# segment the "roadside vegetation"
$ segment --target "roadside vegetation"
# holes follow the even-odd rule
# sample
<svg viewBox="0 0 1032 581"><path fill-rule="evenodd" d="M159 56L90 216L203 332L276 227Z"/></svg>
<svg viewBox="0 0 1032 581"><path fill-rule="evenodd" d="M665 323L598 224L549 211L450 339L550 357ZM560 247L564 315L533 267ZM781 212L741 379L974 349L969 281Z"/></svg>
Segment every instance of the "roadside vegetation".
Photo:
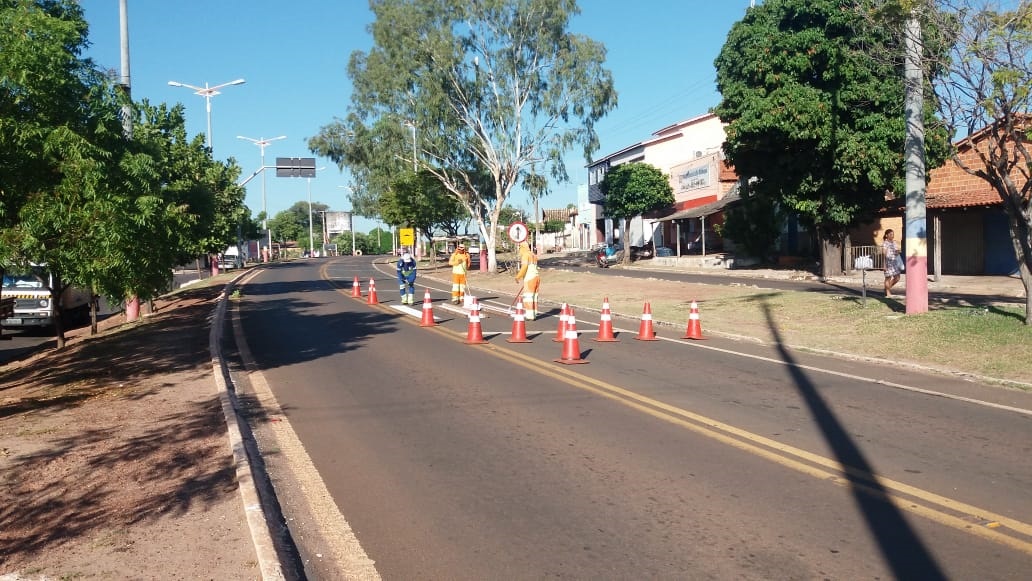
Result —
<svg viewBox="0 0 1032 581"><path fill-rule="evenodd" d="M887 300L876 291L865 299L849 290L825 293L782 291L761 288L743 279L743 284L736 285L733 278L720 285L679 283L657 279L617 278L588 272L548 270L543 281L542 294L552 305L564 302L583 306L576 319L596 323L602 300L608 297L613 312L634 319L641 317L644 301L649 301L659 335L669 338L684 336L692 300L698 301L703 334L770 343L780 341L794 348L825 351L906 364L915 364L951 373L963 373L1006 381L1011 386L1027 390L1032 389L1026 361L1032 346L1032 330L1023 324L1024 311L1016 298L1012 305L943 303L930 303L928 312L919 317L906 316L901 300ZM514 292L507 276L477 273L472 284L489 287L501 296ZM586 324L578 327L584 338L590 337L594 327ZM637 326L622 333L621 339L628 342L637 332Z"/></svg>

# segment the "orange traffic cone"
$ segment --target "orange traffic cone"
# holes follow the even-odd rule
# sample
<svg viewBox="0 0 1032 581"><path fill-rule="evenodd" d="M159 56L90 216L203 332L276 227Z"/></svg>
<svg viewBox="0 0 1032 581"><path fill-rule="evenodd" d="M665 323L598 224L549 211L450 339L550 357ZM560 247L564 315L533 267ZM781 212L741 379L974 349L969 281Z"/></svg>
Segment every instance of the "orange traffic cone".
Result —
<svg viewBox="0 0 1032 581"><path fill-rule="evenodd" d="M567 303L562 303L557 330L553 342L563 342L569 310L570 308Z"/></svg>
<svg viewBox="0 0 1032 581"><path fill-rule="evenodd" d="M475 298L469 312L469 320L466 344L483 344L487 343L484 339L482 332L480 317L480 306Z"/></svg>
<svg viewBox="0 0 1032 581"><path fill-rule="evenodd" d="M425 292L422 310L422 316L420 326L423 327L431 327L436 325L432 309L432 301L429 289L427 288Z"/></svg>
<svg viewBox="0 0 1032 581"><path fill-rule="evenodd" d="M561 358L554 361L564 364L585 364L589 362L581 358L578 336L576 329L575 316L571 306L568 314L566 327L564 335L564 343Z"/></svg>
<svg viewBox="0 0 1032 581"><path fill-rule="evenodd" d="M658 340L654 331L652 315L650 303L647 300L644 304L643 312L641 319L639 333L635 338L637 340L653 341Z"/></svg>
<svg viewBox="0 0 1032 581"><path fill-rule="evenodd" d="M357 275L353 279L351 297L356 298L361 298L362 294L361 293L361 288L359 279Z"/></svg>
<svg viewBox="0 0 1032 581"><path fill-rule="evenodd" d="M515 312L513 316L513 323L511 337L505 341L507 342L512 343L528 343L532 342L527 337L526 332L525 313L522 304L517 304Z"/></svg>
<svg viewBox="0 0 1032 581"><path fill-rule="evenodd" d="M601 320L595 341L602 342L615 342L620 341L614 336L611 312L608 297L606 297L602 305Z"/></svg>
<svg viewBox="0 0 1032 581"><path fill-rule="evenodd" d="M378 300L377 293L375 287L375 282L373 278L370 278L369 282L369 286L367 304L372 305L378 305Z"/></svg>
<svg viewBox="0 0 1032 581"><path fill-rule="evenodd" d="M700 319L697 302L693 299L690 308L690 313L686 333L683 339L702 340L706 338L702 336Z"/></svg>

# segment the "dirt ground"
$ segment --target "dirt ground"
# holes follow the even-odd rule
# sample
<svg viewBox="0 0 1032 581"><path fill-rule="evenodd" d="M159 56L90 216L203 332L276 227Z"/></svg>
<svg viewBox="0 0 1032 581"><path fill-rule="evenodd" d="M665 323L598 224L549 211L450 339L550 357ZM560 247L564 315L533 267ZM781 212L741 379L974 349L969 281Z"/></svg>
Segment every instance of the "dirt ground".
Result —
<svg viewBox="0 0 1032 581"><path fill-rule="evenodd" d="M102 322L100 336L87 338L89 327L71 332L66 350L46 352L0 368L0 579L258 579L260 575L235 478L221 407L213 384L207 323L221 287L196 287L156 303L157 313L137 323L124 324L121 315Z"/></svg>
<svg viewBox="0 0 1032 581"><path fill-rule="evenodd" d="M258 579L260 573L233 470L224 421L212 377L209 332L210 317L227 274L203 286L190 287L157 302L156 314L129 325L118 316L103 322L100 336L88 337L88 328L68 333L69 345L62 351L50 350L0 369L0 579ZM884 339L901 331L892 324L905 324L897 304L874 300L861 308L855 296L776 292L750 285L701 285L622 277L618 280L592 273L545 270L542 299L583 305L578 320L597 320L603 298L609 298L614 312L636 318L649 300L661 336L683 335L692 300L700 303L703 332L766 342L775 330L787 344L856 352L873 357L898 342ZM472 289L493 289L500 298L512 295L520 288L509 274L471 273ZM1027 355L1028 344L1008 346ZM426 272L423 276L445 279L446 274ZM954 357L942 365L963 365Z"/></svg>

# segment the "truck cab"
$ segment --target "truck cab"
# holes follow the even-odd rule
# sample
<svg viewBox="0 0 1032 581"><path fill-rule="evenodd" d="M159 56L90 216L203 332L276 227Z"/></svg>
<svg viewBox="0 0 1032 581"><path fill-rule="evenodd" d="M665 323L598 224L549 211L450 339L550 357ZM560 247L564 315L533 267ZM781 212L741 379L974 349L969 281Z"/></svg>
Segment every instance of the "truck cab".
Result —
<svg viewBox="0 0 1032 581"><path fill-rule="evenodd" d="M0 299L13 299L13 308L8 316L0 320L0 325L7 327L30 327L49 328L54 326L58 311L54 305L53 288L53 277L45 266L31 265L27 267L7 267L4 271ZM84 316L88 311L90 303L90 292L69 285L60 296L61 310L66 317Z"/></svg>

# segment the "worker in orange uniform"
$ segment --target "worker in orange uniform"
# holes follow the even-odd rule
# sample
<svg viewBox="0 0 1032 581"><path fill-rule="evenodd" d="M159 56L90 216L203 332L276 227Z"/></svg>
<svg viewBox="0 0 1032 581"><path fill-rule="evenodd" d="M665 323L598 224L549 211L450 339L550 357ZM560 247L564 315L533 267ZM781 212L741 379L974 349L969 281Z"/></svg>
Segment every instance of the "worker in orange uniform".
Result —
<svg viewBox="0 0 1032 581"><path fill-rule="evenodd" d="M540 286L540 274L537 262L537 257L531 249L529 244L525 241L520 243L519 247L520 269L515 278L518 283L523 283L523 296L524 314L526 320L535 320L537 312L538 294Z"/></svg>
<svg viewBox="0 0 1032 581"><path fill-rule="evenodd" d="M451 301L454 305L462 302L466 293L467 283L467 273L471 264L471 258L466 249L465 245L460 243L453 254L449 257L449 264L452 268L452 278Z"/></svg>

